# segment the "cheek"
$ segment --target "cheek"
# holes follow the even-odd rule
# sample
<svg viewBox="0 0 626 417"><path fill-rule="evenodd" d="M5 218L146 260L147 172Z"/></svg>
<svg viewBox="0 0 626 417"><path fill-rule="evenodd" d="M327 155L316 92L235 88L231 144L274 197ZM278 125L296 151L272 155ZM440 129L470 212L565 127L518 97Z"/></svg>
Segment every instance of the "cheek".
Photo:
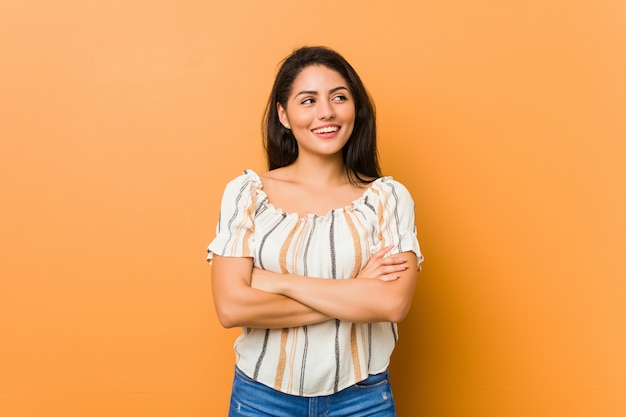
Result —
<svg viewBox="0 0 626 417"><path fill-rule="evenodd" d="M347 135L346 135L348 139L350 138L352 134L354 129L354 125L351 125L349 129L346 131Z"/></svg>
<svg viewBox="0 0 626 417"><path fill-rule="evenodd" d="M346 111L346 113L342 115L342 118L346 123L350 123L352 126L353 128L356 119L356 115L354 110L349 110L351 111Z"/></svg>
<svg viewBox="0 0 626 417"><path fill-rule="evenodd" d="M356 114L354 110L353 110L346 115L346 118L343 119L347 121L349 120L350 122L349 131L349 135L351 135L354 129L355 122L356 118Z"/></svg>
<svg viewBox="0 0 626 417"><path fill-rule="evenodd" d="M292 112L289 116L289 120L293 128L294 127L306 127L310 124L311 120L311 118L307 116L307 114L303 112Z"/></svg>
<svg viewBox="0 0 626 417"><path fill-rule="evenodd" d="M354 121L356 117L356 110L354 106L353 105L351 106L342 106L341 109L341 114L343 119L347 121L350 120Z"/></svg>

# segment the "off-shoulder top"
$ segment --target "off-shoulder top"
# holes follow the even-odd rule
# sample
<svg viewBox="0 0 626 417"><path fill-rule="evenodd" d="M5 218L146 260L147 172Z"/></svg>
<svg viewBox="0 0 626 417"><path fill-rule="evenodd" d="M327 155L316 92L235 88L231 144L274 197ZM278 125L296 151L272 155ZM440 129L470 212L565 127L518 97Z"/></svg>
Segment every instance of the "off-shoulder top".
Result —
<svg viewBox="0 0 626 417"><path fill-rule="evenodd" d="M215 239L208 246L208 261L212 260L214 254L226 257L252 257L254 266L275 272L329 279L349 279L355 277L374 252L392 244L391 254L413 250L421 264L423 260L416 234L413 199L405 186L389 177L380 177L370 184L360 197L347 206L331 210L324 215L288 213L272 205L264 191L261 179L253 170L247 170L227 185L223 195ZM234 345L237 367L252 379L285 393L303 396L315 396L332 394L386 369L398 337L396 323L353 323L333 319L317 324L281 329L243 328Z"/></svg>

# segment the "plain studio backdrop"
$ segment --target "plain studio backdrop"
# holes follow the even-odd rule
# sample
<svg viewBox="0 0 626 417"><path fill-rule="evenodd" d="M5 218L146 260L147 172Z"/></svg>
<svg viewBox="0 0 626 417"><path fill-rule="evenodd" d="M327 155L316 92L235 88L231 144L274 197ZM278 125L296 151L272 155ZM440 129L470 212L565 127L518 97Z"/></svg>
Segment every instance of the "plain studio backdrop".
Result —
<svg viewBox="0 0 626 417"><path fill-rule="evenodd" d="M405 0L392 2L334 1L146 1L4 1L0 14L0 415L10 417L205 417L226 415L234 358L232 344L239 331L220 328L213 309L205 248L214 235L221 194L227 182L247 168L264 170L259 123L278 63L297 46L322 44L338 50L355 66L374 98L378 111L380 148L384 172L407 185L415 200L419 236L426 259L409 317L400 324L400 339L390 368L400 417L620 417L626 415L626 220L626 3L622 0L574 1Z"/></svg>

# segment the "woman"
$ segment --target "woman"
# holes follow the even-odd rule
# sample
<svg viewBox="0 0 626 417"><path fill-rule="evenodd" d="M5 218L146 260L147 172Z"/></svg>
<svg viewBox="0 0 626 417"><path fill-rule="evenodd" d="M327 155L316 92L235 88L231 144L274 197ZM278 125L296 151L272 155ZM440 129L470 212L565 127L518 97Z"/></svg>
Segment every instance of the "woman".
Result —
<svg viewBox="0 0 626 417"><path fill-rule="evenodd" d="M324 47L304 47L293 52L280 66L268 103L264 123L265 146L270 170L260 175L249 169L229 183L223 196L216 237L208 247L215 304L219 319L224 327L242 327L242 333L234 344L237 359L229 416L396 416L387 372L390 356L397 339L397 323L407 315L422 257L415 231L413 200L405 187L390 177L381 176L377 157L374 107L358 75L342 55Z"/></svg>

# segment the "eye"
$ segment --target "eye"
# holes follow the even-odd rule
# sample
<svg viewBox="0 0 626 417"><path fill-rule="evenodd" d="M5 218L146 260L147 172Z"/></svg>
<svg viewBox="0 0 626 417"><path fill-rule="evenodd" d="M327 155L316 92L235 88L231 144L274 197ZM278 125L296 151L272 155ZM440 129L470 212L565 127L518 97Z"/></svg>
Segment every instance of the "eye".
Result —
<svg viewBox="0 0 626 417"><path fill-rule="evenodd" d="M302 103L300 104L312 104L316 101L312 98L306 98L300 102Z"/></svg>
<svg viewBox="0 0 626 417"><path fill-rule="evenodd" d="M333 101L347 101L348 99L348 97L346 95L340 94L333 97Z"/></svg>

